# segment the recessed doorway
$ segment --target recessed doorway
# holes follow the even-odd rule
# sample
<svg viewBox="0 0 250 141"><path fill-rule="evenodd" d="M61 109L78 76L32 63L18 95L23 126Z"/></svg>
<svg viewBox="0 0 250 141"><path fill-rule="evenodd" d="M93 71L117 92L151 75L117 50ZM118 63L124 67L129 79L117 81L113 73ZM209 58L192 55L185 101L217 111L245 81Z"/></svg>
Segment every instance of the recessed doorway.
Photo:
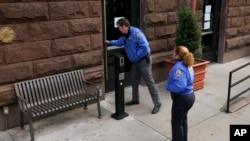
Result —
<svg viewBox="0 0 250 141"><path fill-rule="evenodd" d="M105 26L104 34L104 38L108 40L112 40L117 39L122 35L116 26L116 19L123 17L127 18L130 22L132 26L140 27L140 0L105 0L103 1L104 11L104 28ZM105 64L105 93L109 92L114 91L115 86L114 81L114 59L113 55L116 53L122 53L125 57L125 87L130 86L131 84L131 78L130 67L123 47L119 47L109 46L104 48Z"/></svg>
<svg viewBox="0 0 250 141"><path fill-rule="evenodd" d="M218 41L219 37L219 31L220 19L220 15L221 1L219 0L204 0L203 3L203 12L202 39L202 58L206 60L208 60L212 62L217 62Z"/></svg>

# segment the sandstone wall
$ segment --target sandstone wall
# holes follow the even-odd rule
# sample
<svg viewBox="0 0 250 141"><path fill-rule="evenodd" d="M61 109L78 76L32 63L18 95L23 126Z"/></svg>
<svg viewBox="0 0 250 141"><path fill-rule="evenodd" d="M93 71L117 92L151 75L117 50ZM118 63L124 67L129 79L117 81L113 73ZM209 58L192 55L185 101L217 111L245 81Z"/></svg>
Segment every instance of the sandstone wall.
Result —
<svg viewBox="0 0 250 141"><path fill-rule="evenodd" d="M85 71L87 80L94 80L97 82L103 82L103 64L102 33L101 0L15 0L0 0L0 28L7 26L12 27L16 34L14 41L7 43L0 42L0 107L16 103L16 98L13 89L13 83L20 81L58 73L78 69L82 69ZM101 86L103 89L103 84Z"/></svg>
<svg viewBox="0 0 250 141"><path fill-rule="evenodd" d="M150 46L152 51L153 65L153 75L156 82L165 81L167 74L165 60L167 58L172 58L172 50L175 46L175 37L178 18L177 17L177 10L180 6L185 5L190 6L191 0L145 0L141 2L141 9L143 14L141 14L141 27L149 40ZM197 9L195 14L200 22L202 19L202 12L203 0L197 0ZM201 26L201 21L200 24Z"/></svg>
<svg viewBox="0 0 250 141"><path fill-rule="evenodd" d="M223 23L226 25L222 25L221 33L222 32L224 32L222 41L221 45L224 46L223 50L224 52L221 58L222 62L225 62L237 59L246 56L250 54L250 1L248 0L229 0L225 2L224 1L224 5L222 5L224 11L222 11L223 16L225 17Z"/></svg>
<svg viewBox="0 0 250 141"><path fill-rule="evenodd" d="M227 9L227 13L226 18L227 16L226 27L226 37L225 35L226 41L226 51L230 51L230 50L248 46L250 45L250 1L242 0L234 1L236 0L229 0L228 6Z"/></svg>

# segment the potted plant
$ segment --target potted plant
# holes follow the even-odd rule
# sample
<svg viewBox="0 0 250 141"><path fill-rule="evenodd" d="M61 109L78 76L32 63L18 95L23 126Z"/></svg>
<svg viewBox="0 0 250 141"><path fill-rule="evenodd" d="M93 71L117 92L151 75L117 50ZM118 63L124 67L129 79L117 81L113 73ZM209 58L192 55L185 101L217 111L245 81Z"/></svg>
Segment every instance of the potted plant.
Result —
<svg viewBox="0 0 250 141"><path fill-rule="evenodd" d="M195 63L193 66L195 74L194 81L194 90L198 90L203 88L204 86L204 81L206 69L206 65L210 62L205 60L200 59L202 53L201 49L201 32L199 28L197 19L189 7L185 6L184 6L177 10L178 20L178 22L175 41L176 46L183 45L181 46L185 46L188 48L190 52L192 52L195 58ZM166 59L165 61L167 64L167 70L169 73L169 71L173 65L173 60L171 59Z"/></svg>

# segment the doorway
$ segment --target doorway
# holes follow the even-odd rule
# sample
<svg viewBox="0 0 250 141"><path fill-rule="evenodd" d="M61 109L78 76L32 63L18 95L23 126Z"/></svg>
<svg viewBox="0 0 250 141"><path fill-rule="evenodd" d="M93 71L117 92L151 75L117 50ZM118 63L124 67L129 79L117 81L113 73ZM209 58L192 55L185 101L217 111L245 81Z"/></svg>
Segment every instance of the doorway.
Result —
<svg viewBox="0 0 250 141"><path fill-rule="evenodd" d="M219 37L219 33L220 17L221 1L219 0L204 0L203 3L203 16L202 35L202 59L208 60L212 62L217 62L218 41Z"/></svg>
<svg viewBox="0 0 250 141"><path fill-rule="evenodd" d="M103 1L104 7L103 7L104 26L105 30L104 31L104 39L110 40L114 40L119 38L122 35L116 26L116 22L120 17L124 17L128 19L130 22L131 26L134 26L139 27L140 25L140 0L105 0ZM123 54L125 59L125 78L124 82L125 87L130 86L131 84L131 80L130 63L127 58L123 47L122 47L109 46L104 48L105 62L105 93L109 92L114 91L115 87L114 80L115 75L114 72L114 54L119 53Z"/></svg>

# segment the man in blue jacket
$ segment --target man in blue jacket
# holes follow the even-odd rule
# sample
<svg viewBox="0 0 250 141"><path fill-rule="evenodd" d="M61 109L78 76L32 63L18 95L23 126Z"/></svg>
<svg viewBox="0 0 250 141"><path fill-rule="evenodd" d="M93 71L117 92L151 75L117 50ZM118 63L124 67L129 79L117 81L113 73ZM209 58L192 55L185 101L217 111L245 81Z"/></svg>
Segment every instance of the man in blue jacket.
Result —
<svg viewBox="0 0 250 141"><path fill-rule="evenodd" d="M158 90L156 89L154 80L152 76L152 59L150 55L150 49L149 44L143 32L138 28L131 26L130 25L129 21L125 18L121 18L116 23L120 31L123 35L117 40L109 40L111 41L106 40L106 43L110 45L119 46L124 46L127 55L132 64L132 71L131 69L132 77L132 100L128 102L124 103L127 105L132 105L139 104L139 83L142 76L149 90L152 100L154 104L154 107L152 111L152 114L157 114L161 106L161 102L160 102L158 94Z"/></svg>

